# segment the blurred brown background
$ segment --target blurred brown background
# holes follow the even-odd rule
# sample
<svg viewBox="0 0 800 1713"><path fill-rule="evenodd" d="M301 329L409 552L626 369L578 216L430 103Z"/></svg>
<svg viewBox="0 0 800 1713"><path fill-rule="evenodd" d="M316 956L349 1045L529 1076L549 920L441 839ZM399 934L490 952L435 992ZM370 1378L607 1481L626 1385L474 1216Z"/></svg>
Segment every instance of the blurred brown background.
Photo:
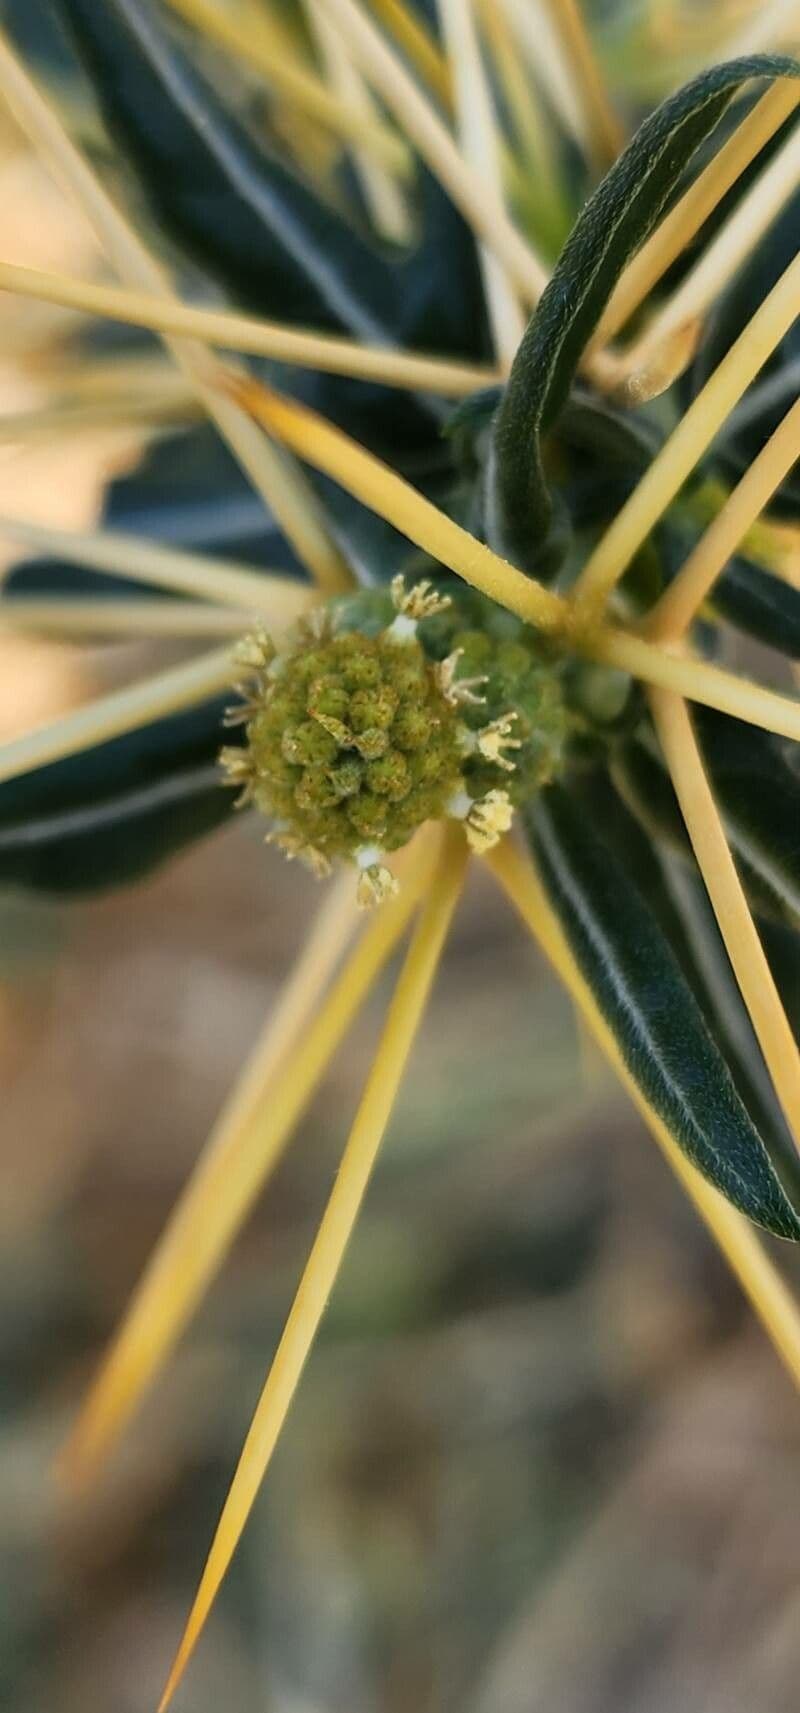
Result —
<svg viewBox="0 0 800 1713"><path fill-rule="evenodd" d="M800 1423L797 1400L649 1140L595 1065L580 1058L568 1008L486 881L467 897L358 1233L270 1475L178 1704L197 1713L362 1713L480 1712L787 1713L795 1707L799 1651L796 1500ZM63 908L8 899L3 903L3 1129L0 1683L14 1713L152 1708L367 1070L386 990L375 996L188 1337L96 1491L69 1505L58 1498L51 1467L84 1385L302 936L314 883L276 860L244 820L143 885L115 898Z"/></svg>

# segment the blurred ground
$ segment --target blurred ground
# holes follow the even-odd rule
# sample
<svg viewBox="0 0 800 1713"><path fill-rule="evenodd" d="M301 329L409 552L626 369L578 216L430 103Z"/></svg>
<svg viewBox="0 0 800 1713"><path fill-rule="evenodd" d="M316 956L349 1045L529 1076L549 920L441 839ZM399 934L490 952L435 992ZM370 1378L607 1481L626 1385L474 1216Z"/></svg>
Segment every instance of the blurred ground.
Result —
<svg viewBox="0 0 800 1713"><path fill-rule="evenodd" d="M639 1125L590 1063L585 1087L567 1007L485 882L463 909L362 1223L271 1473L178 1705L195 1713L436 1713L455 1707L477 1713L674 1713L787 1713L795 1707L798 1663L796 1481L800 1418L797 1400ZM275 859L243 821L128 894L69 908L8 902L3 907L5 957L0 1469L0 1700L18 1713L137 1713L153 1707L258 1390L305 1255L368 1064L386 989L371 1004L188 1338L96 1491L71 1504L58 1499L51 1466L86 1380L301 937L313 883Z"/></svg>

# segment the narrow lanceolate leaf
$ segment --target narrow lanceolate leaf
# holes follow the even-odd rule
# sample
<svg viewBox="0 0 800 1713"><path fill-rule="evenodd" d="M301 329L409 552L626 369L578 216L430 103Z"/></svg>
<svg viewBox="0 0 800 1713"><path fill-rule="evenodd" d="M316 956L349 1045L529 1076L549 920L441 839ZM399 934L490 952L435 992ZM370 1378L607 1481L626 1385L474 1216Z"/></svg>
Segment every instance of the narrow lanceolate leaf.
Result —
<svg viewBox="0 0 800 1713"><path fill-rule="evenodd" d="M522 340L496 421L489 481L487 516L493 544L527 570L541 566L543 541L551 524L551 507L542 460L542 437L553 424L568 395L577 364L625 264L653 230L697 147L715 126L737 88L751 78L798 74L796 62L779 57L751 56L706 71L662 104L645 122L591 198L576 225Z"/></svg>
<svg viewBox="0 0 800 1713"><path fill-rule="evenodd" d="M536 871L507 840L486 858L507 894L565 986L591 1034L620 1079L671 1168L730 1265L796 1384L800 1376L800 1321L796 1301L755 1230L694 1168L666 1123L661 1118L625 1062L616 1039L581 972Z"/></svg>
<svg viewBox="0 0 800 1713"><path fill-rule="evenodd" d="M316 1238L255 1413L223 1510L189 1618L159 1709L164 1713L201 1633L246 1522L269 1463L349 1242L433 981L463 881L467 845L452 827L443 837L434 878L401 972L369 1077Z"/></svg>
<svg viewBox="0 0 800 1713"><path fill-rule="evenodd" d="M700 1010L668 944L629 877L621 870L600 836L560 788L551 788L528 816L528 826L547 889L574 956L617 1043L626 1068L689 1159L739 1209L774 1234L800 1241L800 1221L779 1181L763 1143L735 1089L731 1074L707 1029Z"/></svg>
<svg viewBox="0 0 800 1713"><path fill-rule="evenodd" d="M190 711L159 720L103 744L0 784L0 884L20 884L55 894L87 892L132 881L227 819L233 807L233 793L222 786L216 759L222 735L222 716L226 699L218 698Z"/></svg>

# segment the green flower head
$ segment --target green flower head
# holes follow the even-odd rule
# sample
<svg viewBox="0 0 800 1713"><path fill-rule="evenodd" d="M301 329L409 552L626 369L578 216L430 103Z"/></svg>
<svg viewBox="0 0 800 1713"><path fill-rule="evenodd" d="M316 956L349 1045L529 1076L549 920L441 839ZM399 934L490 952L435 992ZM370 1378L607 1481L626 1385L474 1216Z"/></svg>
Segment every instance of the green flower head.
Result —
<svg viewBox="0 0 800 1713"><path fill-rule="evenodd" d="M353 862L360 871L358 895L363 904L379 901L397 888L384 858L408 843L423 822L452 818L462 820L471 847L487 850L510 825L514 807L556 776L569 726L557 657L549 656L533 631L480 597L450 598L424 581L409 589L397 578L389 596L382 592L334 602L302 623L280 651L263 632L247 638L239 653L249 679L230 721L245 725L245 745L225 747L221 758L230 783L240 788L240 803L253 803L274 822L268 838L324 876L337 858Z"/></svg>

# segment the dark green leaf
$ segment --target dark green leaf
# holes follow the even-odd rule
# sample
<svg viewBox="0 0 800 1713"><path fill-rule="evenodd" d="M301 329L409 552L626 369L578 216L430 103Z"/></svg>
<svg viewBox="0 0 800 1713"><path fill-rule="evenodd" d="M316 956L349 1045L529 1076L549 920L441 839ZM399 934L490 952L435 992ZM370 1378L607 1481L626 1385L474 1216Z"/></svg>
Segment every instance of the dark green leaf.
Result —
<svg viewBox="0 0 800 1713"><path fill-rule="evenodd" d="M656 426L595 397L584 387L576 386L567 400L548 441L548 458L558 473L558 491L572 525L576 530L601 528L612 520L659 449L662 437Z"/></svg>
<svg viewBox="0 0 800 1713"><path fill-rule="evenodd" d="M133 880L228 818L235 795L223 786L215 758L223 740L222 717L225 701L217 699L185 713L171 716L0 785L0 882L59 894L91 891Z"/></svg>
<svg viewBox="0 0 800 1713"><path fill-rule="evenodd" d="M601 836L560 787L546 791L526 819L551 898L574 954L607 1023L613 1031L626 1066L648 1102L695 1165L735 1206L774 1234L800 1240L800 1223L769 1160L769 1155L742 1102L670 946L629 876L620 868Z"/></svg>
<svg viewBox="0 0 800 1713"><path fill-rule="evenodd" d="M651 837L688 860L693 860L690 842L671 780L651 735L651 745L635 737L615 746L611 760L611 773L616 789L631 812Z"/></svg>
<svg viewBox="0 0 800 1713"><path fill-rule="evenodd" d="M491 541L523 568L542 572L550 569L547 537L552 525L552 506L542 460L542 436L552 426L567 397L581 355L627 261L649 235L669 201L698 145L713 129L737 88L749 78L799 74L795 62L781 57L750 56L708 70L665 101L644 123L588 202L573 231L521 342L495 425L487 501L487 519Z"/></svg>

